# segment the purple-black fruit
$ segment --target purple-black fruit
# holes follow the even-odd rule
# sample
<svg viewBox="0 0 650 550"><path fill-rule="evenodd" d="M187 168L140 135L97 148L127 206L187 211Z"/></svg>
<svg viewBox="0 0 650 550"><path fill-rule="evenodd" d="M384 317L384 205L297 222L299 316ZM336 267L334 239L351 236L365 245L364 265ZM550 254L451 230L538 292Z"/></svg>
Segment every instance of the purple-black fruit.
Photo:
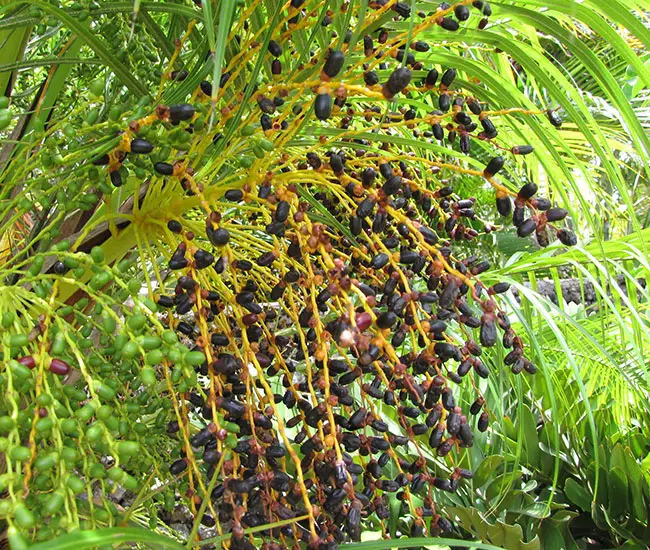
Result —
<svg viewBox="0 0 650 550"><path fill-rule="evenodd" d="M484 177L489 178L493 177L495 175L500 171L504 164L504 158L500 156L492 158L484 169L483 173Z"/></svg>
<svg viewBox="0 0 650 550"><path fill-rule="evenodd" d="M384 96L388 99L392 99L397 94L405 89L411 81L411 71L405 67L400 67L391 74L388 80L384 85L382 91Z"/></svg>
<svg viewBox="0 0 650 550"><path fill-rule="evenodd" d="M315 100L314 109L316 117L320 120L327 120L331 116L332 108L332 99L330 94L322 93L317 95Z"/></svg>
<svg viewBox="0 0 650 550"><path fill-rule="evenodd" d="M342 68L345 60L345 54L340 50L330 50L327 59L323 68L323 72L327 77L332 78L336 77Z"/></svg>
<svg viewBox="0 0 650 550"><path fill-rule="evenodd" d="M575 234L571 231L566 229L561 229L557 231L557 237L560 241L560 242L566 246L573 246L577 244L577 238Z"/></svg>
<svg viewBox="0 0 650 550"><path fill-rule="evenodd" d="M154 147L149 141L140 138L136 138L131 141L130 148L132 153L139 154L150 154Z"/></svg>
<svg viewBox="0 0 650 550"><path fill-rule="evenodd" d="M181 121L190 120L194 116L195 110L193 106L189 104L185 103L169 106L169 112L170 118L173 123L177 123Z"/></svg>

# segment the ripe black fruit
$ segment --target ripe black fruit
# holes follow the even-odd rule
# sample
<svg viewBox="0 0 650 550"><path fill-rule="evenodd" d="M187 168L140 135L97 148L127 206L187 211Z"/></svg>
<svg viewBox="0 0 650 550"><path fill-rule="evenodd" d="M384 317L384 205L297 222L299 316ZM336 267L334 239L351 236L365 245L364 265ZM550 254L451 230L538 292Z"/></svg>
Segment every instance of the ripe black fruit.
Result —
<svg viewBox="0 0 650 550"><path fill-rule="evenodd" d="M243 197L243 191L238 189L232 189L225 192L224 197L225 199L230 201L237 202L241 201Z"/></svg>
<svg viewBox="0 0 650 550"><path fill-rule="evenodd" d="M309 152L306 156L308 164L314 169L318 169L322 166L322 162L318 155L314 152Z"/></svg>
<svg viewBox="0 0 650 550"><path fill-rule="evenodd" d="M332 78L336 77L342 68L345 60L345 54L340 50L331 50L328 55L327 59L323 68L323 72L327 77Z"/></svg>
<svg viewBox="0 0 650 550"><path fill-rule="evenodd" d="M222 228L215 229L208 227L206 229L206 233L211 243L215 246L221 246L227 244L230 238L230 233L226 229Z"/></svg>
<svg viewBox="0 0 650 550"><path fill-rule="evenodd" d="M410 5L408 3L399 1L395 4L392 9L398 13L401 17L405 19L410 17L411 11Z"/></svg>
<svg viewBox="0 0 650 550"><path fill-rule="evenodd" d="M513 154L520 155L527 155L533 152L534 148L530 145L523 145L519 146L516 146L512 147L511 151Z"/></svg>
<svg viewBox="0 0 650 550"><path fill-rule="evenodd" d="M493 177L495 175L500 171L504 164L504 157L498 156L490 160L490 161L485 168L483 172L484 177L489 178Z"/></svg>
<svg viewBox="0 0 650 550"><path fill-rule="evenodd" d="M568 211L564 209L560 208L551 208L546 211L546 217L549 222L553 222L562 220L568 215Z"/></svg>
<svg viewBox="0 0 650 550"><path fill-rule="evenodd" d="M190 120L194 116L195 110L193 106L189 104L185 103L170 106L169 110L170 118L173 123L177 123L181 121Z"/></svg>
<svg viewBox="0 0 650 550"><path fill-rule="evenodd" d="M392 327L396 323L397 319L397 315L394 313L389 311L381 314L377 319L376 323L379 328L383 329L387 329Z"/></svg>
<svg viewBox="0 0 650 550"><path fill-rule="evenodd" d="M357 217L362 218L369 216L372 212L374 210L375 202L374 198L369 197L362 201L357 208Z"/></svg>
<svg viewBox="0 0 650 550"><path fill-rule="evenodd" d="M370 71L365 73L364 74L364 81L367 86L373 86L379 83L379 77L375 71Z"/></svg>
<svg viewBox="0 0 650 550"><path fill-rule="evenodd" d="M538 189L537 185L533 183L527 183L520 189L518 194L518 198L525 201L533 197L536 193Z"/></svg>
<svg viewBox="0 0 650 550"><path fill-rule="evenodd" d="M456 69L452 68L448 68L443 74L441 80L441 86L448 87L451 85L455 78L457 73Z"/></svg>
<svg viewBox="0 0 650 550"><path fill-rule="evenodd" d="M170 75L171 79L173 80L180 81L184 81L187 77L189 74L187 70L183 69L179 71L172 71Z"/></svg>
<svg viewBox="0 0 650 550"><path fill-rule="evenodd" d="M480 334L480 341L483 346L487 347L491 347L495 345L497 340L497 333L496 324L493 320L489 319L482 319L481 323Z"/></svg>
<svg viewBox="0 0 650 550"><path fill-rule="evenodd" d="M372 259L370 265L373 269L377 270L382 268L387 264L389 260L389 256L384 253L377 253Z"/></svg>
<svg viewBox="0 0 650 550"><path fill-rule="evenodd" d="M169 176L173 174L174 169L173 165L170 164L165 162L158 162L154 164L154 169L158 174Z"/></svg>
<svg viewBox="0 0 650 550"><path fill-rule="evenodd" d="M285 222L288 217L290 209L290 204L286 201L281 201L277 204L274 216L275 220L279 222Z"/></svg>
<svg viewBox="0 0 650 550"><path fill-rule="evenodd" d="M194 258L195 260L195 265L196 269L203 269L208 267L214 263L215 259L213 255L205 250L200 249L196 251Z"/></svg>
<svg viewBox="0 0 650 550"><path fill-rule="evenodd" d="M430 48L429 44L423 41L416 41L416 42L411 45L411 46L415 51L422 52L426 52L430 50Z"/></svg>
<svg viewBox="0 0 650 550"><path fill-rule="evenodd" d="M200 84L200 88L203 93L208 96L212 96L212 85L210 82L203 80Z"/></svg>
<svg viewBox="0 0 650 550"><path fill-rule="evenodd" d="M522 224L517 227L517 233L519 237L524 237L528 236L534 232L537 226L536 221L531 218L527 218L529 219L524 220Z"/></svg>
<svg viewBox="0 0 650 550"><path fill-rule="evenodd" d="M123 183L122 177L120 172L119 170L115 170L110 172L110 179L112 184L116 187L120 187Z"/></svg>
<svg viewBox="0 0 650 550"><path fill-rule="evenodd" d="M180 474L187 469L187 463L186 459L183 458L176 461L170 465L169 470L172 475L178 475Z"/></svg>
<svg viewBox="0 0 650 550"><path fill-rule="evenodd" d="M390 178L393 174L393 170L392 166L388 163L381 163L379 167L381 175L385 178Z"/></svg>
<svg viewBox="0 0 650 550"><path fill-rule="evenodd" d="M427 74L425 81L426 86L435 86L439 75L438 71L435 69L431 69Z"/></svg>
<svg viewBox="0 0 650 550"><path fill-rule="evenodd" d="M557 237L560 241L560 242L566 246L573 246L577 244L577 238L575 234L571 231L566 229L561 229L557 231Z"/></svg>
<svg viewBox="0 0 650 550"><path fill-rule="evenodd" d="M331 95L326 93L322 93L317 95L315 100L314 109L316 116L319 120L327 120L331 116L332 108L332 100Z"/></svg>
<svg viewBox="0 0 650 550"><path fill-rule="evenodd" d="M510 284L506 282L501 282L494 284L491 288L492 292L496 294L498 294L503 293L508 291L510 287Z"/></svg>
<svg viewBox="0 0 650 550"><path fill-rule="evenodd" d="M482 108L478 101L473 98L471 98L466 101L466 103L469 109L472 113L476 115L480 115L482 112Z"/></svg>
<svg viewBox="0 0 650 550"><path fill-rule="evenodd" d="M343 157L339 154L334 153L330 156L329 163L331 168L336 175L340 175L344 173L344 168Z"/></svg>
<svg viewBox="0 0 650 550"><path fill-rule="evenodd" d="M472 122L470 117L463 111L458 111L454 116L454 120L458 123L466 126L470 124Z"/></svg>
<svg viewBox="0 0 650 550"><path fill-rule="evenodd" d="M382 92L387 99L392 99L397 94L406 88L410 82L411 78L411 71L405 67L400 67L393 72L386 83L384 85Z"/></svg>
<svg viewBox="0 0 650 550"><path fill-rule="evenodd" d="M108 165L110 161L110 158L108 154L105 154L101 156L96 158L92 161L92 164L96 166Z"/></svg>
<svg viewBox="0 0 650 550"><path fill-rule="evenodd" d="M140 138L136 138L131 141L130 148L132 153L139 154L150 154L154 147L149 141Z"/></svg>
<svg viewBox="0 0 650 550"><path fill-rule="evenodd" d="M276 110L276 105L274 101L265 96L261 94L257 96L256 100L260 109L264 113L269 114L273 114Z"/></svg>
<svg viewBox="0 0 650 550"><path fill-rule="evenodd" d="M268 114L263 114L260 118L260 125L261 127L264 131L271 130L273 125L273 122L271 118Z"/></svg>
<svg viewBox="0 0 650 550"><path fill-rule="evenodd" d="M514 209L513 216L513 226L518 227L523 223L525 214L524 208L518 205L516 205Z"/></svg>
<svg viewBox="0 0 650 550"><path fill-rule="evenodd" d="M496 202L497 211L498 211L500 215L506 217L510 215L512 211L512 202L509 196L505 195L507 196L501 197L497 197Z"/></svg>
<svg viewBox="0 0 650 550"><path fill-rule="evenodd" d="M158 298L157 303L160 307L169 308L173 307L174 305L173 298L169 296L165 296L163 295Z"/></svg>
<svg viewBox="0 0 650 550"><path fill-rule="evenodd" d="M276 57L280 57L282 54L282 46L274 40L270 40L268 46L268 50L271 54L272 56Z"/></svg>
<svg viewBox="0 0 650 550"><path fill-rule="evenodd" d="M448 112L450 108L451 104L451 100L449 94L445 93L441 93L443 94L440 94L438 103L440 111L444 113Z"/></svg>
<svg viewBox="0 0 650 550"><path fill-rule="evenodd" d="M488 413L484 411L479 418L478 425L478 429L480 432L484 432L487 430L489 423L489 417Z"/></svg>
<svg viewBox="0 0 650 550"><path fill-rule="evenodd" d="M368 35L365 35L363 39L364 49L364 53L367 57L371 55L374 49L374 46L372 37Z"/></svg>
<svg viewBox="0 0 650 550"><path fill-rule="evenodd" d="M402 187L402 178L398 176L392 175L394 176L389 177L385 183L382 188L384 192L387 196L390 196L397 193Z"/></svg>
<svg viewBox="0 0 650 550"><path fill-rule="evenodd" d="M561 116L556 112L558 111L547 111L547 117L550 122L554 127L559 128L561 127L563 122Z"/></svg>
<svg viewBox="0 0 650 550"><path fill-rule="evenodd" d="M373 183L376 176L376 171L371 167L365 168L362 174L362 183L364 187L370 187Z"/></svg>
<svg viewBox="0 0 650 550"><path fill-rule="evenodd" d="M481 11L484 16L489 17L492 13L490 5L484 0L474 0L472 3L473 6Z"/></svg>
<svg viewBox="0 0 650 550"><path fill-rule="evenodd" d="M456 17L459 21L464 21L468 19L469 17L469 12L468 8L464 5L463 5L458 4L454 9L454 13Z"/></svg>
<svg viewBox="0 0 650 550"><path fill-rule="evenodd" d="M490 139L495 138L498 134L496 128L492 122L487 117L480 120L481 124L484 130L484 134L485 138Z"/></svg>
<svg viewBox="0 0 650 550"><path fill-rule="evenodd" d="M460 26L458 22L454 19L448 17L444 17L440 22L439 25L444 29L450 31L456 31L458 30Z"/></svg>

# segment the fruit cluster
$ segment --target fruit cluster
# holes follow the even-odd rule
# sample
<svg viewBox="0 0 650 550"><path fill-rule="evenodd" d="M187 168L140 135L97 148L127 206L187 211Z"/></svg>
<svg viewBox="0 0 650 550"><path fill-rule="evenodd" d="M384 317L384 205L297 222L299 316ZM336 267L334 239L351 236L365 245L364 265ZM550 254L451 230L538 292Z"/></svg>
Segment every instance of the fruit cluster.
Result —
<svg viewBox="0 0 650 550"><path fill-rule="evenodd" d="M10 498L1 501L0 516L10 516L26 534L39 522L39 539L76 526L80 516L91 517L82 526L112 524L122 517L108 496L114 484L144 495L151 472L167 482L160 494L166 508L181 494L199 521L231 535L230 548L255 548L245 529L280 522L260 534L265 548L289 548L301 541L311 548L334 548L343 540L358 540L363 524L385 524L392 494L412 515L411 535L437 534L453 528L444 510L436 506L436 490L452 492L473 473L452 458L489 427L490 413L480 388L490 373L481 357L486 349L500 344L508 351L503 362L515 373L536 372L498 299L509 284L483 285L479 276L492 266L478 254L466 254L468 244L499 228L479 217L476 198L460 196L453 178L474 178L494 187L499 216L511 218L518 234L546 246L554 234L564 245L576 244L575 234L557 225L568 213L537 194L537 185L528 182L516 192L497 180L510 156L532 154L532 146L501 146L494 120L511 112L493 111L463 90L460 70L427 68L429 44L408 39L434 27L453 32L473 19L468 1L440 5L434 14L421 14L409 35L372 24L390 12L397 19L411 19L409 3L372 1L373 14L320 57L314 52L308 64L293 58L291 30L314 22L302 0L292 0L286 9L286 32L261 44L242 27L241 58L231 59L218 84L202 81L187 104L159 105L121 130L118 143L83 166L103 171L112 188L129 188L143 204L122 229L135 235L133 247L146 248L151 240L167 252L165 277L156 263L106 262L104 247L61 241L26 264L30 311L38 321L29 334L16 332L22 321L6 312L2 326L14 334L3 343L8 366L0 381L4 391L0 431L9 469L0 479ZM256 87L246 73L245 55L265 47L269 78ZM144 298L130 275L137 268L153 273L159 288ZM84 294L74 302L58 304L60 285L72 285ZM487 1L471 1L484 29L492 12ZM474 141L495 152L482 163L472 158ZM189 72L181 68L167 74L174 83L184 82ZM460 401L459 387L471 387L473 401ZM328 12L319 24L327 27L338 14ZM549 123L560 126L558 114L548 111ZM406 134L426 146L415 150ZM72 325L80 326L80 335L69 334ZM304 140L306 124L315 138ZM161 145L160 135L174 136Z"/></svg>

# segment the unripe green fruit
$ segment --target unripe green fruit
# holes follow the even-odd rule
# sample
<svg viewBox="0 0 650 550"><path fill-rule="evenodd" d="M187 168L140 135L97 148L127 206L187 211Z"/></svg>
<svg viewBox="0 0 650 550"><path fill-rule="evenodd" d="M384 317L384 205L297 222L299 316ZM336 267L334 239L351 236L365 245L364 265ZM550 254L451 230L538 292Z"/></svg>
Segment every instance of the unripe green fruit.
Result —
<svg viewBox="0 0 650 550"><path fill-rule="evenodd" d="M66 485L73 493L78 494L84 492L86 488L86 484L77 476L72 475L68 477Z"/></svg>
<svg viewBox="0 0 650 550"><path fill-rule="evenodd" d="M96 79L89 84L89 90L91 94L97 97L103 95L105 86L105 81L102 79Z"/></svg>
<svg viewBox="0 0 650 550"><path fill-rule="evenodd" d="M93 406L86 404L81 408L77 410L75 414L78 419L82 422L87 422L93 416L95 412Z"/></svg>
<svg viewBox="0 0 650 550"><path fill-rule="evenodd" d="M56 453L50 453L50 454L42 456L37 457L34 463L35 468L42 471L44 470L48 470L55 466L58 457L57 457Z"/></svg>
<svg viewBox="0 0 650 550"><path fill-rule="evenodd" d="M12 347L22 347L26 346L29 342L28 335L24 334L15 334L9 337L9 345Z"/></svg>
<svg viewBox="0 0 650 550"><path fill-rule="evenodd" d="M94 246L91 250L90 253L91 257L96 264L100 264L103 263L104 259L104 252L102 248L98 246Z"/></svg>
<svg viewBox="0 0 650 550"><path fill-rule="evenodd" d="M49 497L44 505L43 510L46 515L53 515L57 513L63 507L64 501L64 497L61 492L55 490Z"/></svg>
<svg viewBox="0 0 650 550"><path fill-rule="evenodd" d="M107 384L99 384L96 389L97 394L102 400L106 401L110 401L116 398L116 391Z"/></svg>
<svg viewBox="0 0 650 550"><path fill-rule="evenodd" d="M37 420L35 424L35 431L41 434L45 434L49 432L52 428L54 423L51 417L45 417Z"/></svg>
<svg viewBox="0 0 650 550"><path fill-rule="evenodd" d="M117 467L114 467L109 470L108 471L108 478L115 482L121 482L124 477L126 474L121 468Z"/></svg>
<svg viewBox="0 0 650 550"><path fill-rule="evenodd" d="M124 346L121 351L124 356L128 358L133 358L139 353L139 349L137 344L135 341L129 340Z"/></svg>
<svg viewBox="0 0 650 550"><path fill-rule="evenodd" d="M7 329L12 325L14 321L16 316L14 311L8 311L3 314L1 323L3 328Z"/></svg>
<svg viewBox="0 0 650 550"><path fill-rule="evenodd" d="M8 416L4 416L0 417L0 433L2 434L6 434L11 430L14 428L14 422L12 418Z"/></svg>
<svg viewBox="0 0 650 550"><path fill-rule="evenodd" d="M9 455L12 460L19 462L26 462L30 459L31 455L31 451L28 447L20 446L16 446L11 449Z"/></svg>
<svg viewBox="0 0 650 550"><path fill-rule="evenodd" d="M10 526L7 531L7 539L9 543L9 547L13 550L27 550L29 545L26 539L18 531L14 526Z"/></svg>
<svg viewBox="0 0 650 550"><path fill-rule="evenodd" d="M148 365L156 365L162 363L164 356L162 351L158 349L155 349L147 353L145 360Z"/></svg>
<svg viewBox="0 0 650 550"><path fill-rule="evenodd" d="M171 331L172 330L167 330L163 333L162 337L164 342L169 345L172 345L178 342L178 337L175 332Z"/></svg>
<svg viewBox="0 0 650 550"><path fill-rule="evenodd" d="M167 353L167 357L171 363L176 364L180 362L183 355L182 355L181 351L175 348L173 348Z"/></svg>
<svg viewBox="0 0 650 550"><path fill-rule="evenodd" d="M30 529L34 527L35 523L35 518L33 513L25 507L25 505L19 502L14 509L14 518L17 525L25 529Z"/></svg>
<svg viewBox="0 0 650 550"><path fill-rule="evenodd" d="M138 443L134 441L121 441L117 443L117 449L119 453L121 458L126 457L130 457L138 455L140 451L140 447Z"/></svg>
<svg viewBox="0 0 650 550"><path fill-rule="evenodd" d="M107 476L106 471L103 465L99 463L96 463L91 465L89 469L90 476L95 479L103 479Z"/></svg>
<svg viewBox="0 0 650 550"><path fill-rule="evenodd" d="M141 285L138 280L132 279L128 284L127 286L131 294L136 295L138 294L141 288Z"/></svg>
<svg viewBox="0 0 650 550"><path fill-rule="evenodd" d="M0 109L0 130L4 130L5 129L10 125L11 121L11 112L7 109Z"/></svg>
<svg viewBox="0 0 650 550"><path fill-rule="evenodd" d="M184 357L184 361L189 365L194 366L198 366L202 364L206 360L205 356L202 352L198 351L191 351L186 353Z"/></svg>
<svg viewBox="0 0 650 550"><path fill-rule="evenodd" d="M102 438L104 430L102 425L99 423L95 423L89 427L86 431L86 438L90 444L94 444Z"/></svg>
<svg viewBox="0 0 650 550"><path fill-rule="evenodd" d="M139 331L145 326L146 322L146 317L142 314L137 314L133 315L128 319L127 323L130 329L134 331Z"/></svg>
<svg viewBox="0 0 650 550"><path fill-rule="evenodd" d="M67 418L62 421L60 426L63 433L67 435L72 435L77 429L77 422L71 418Z"/></svg>
<svg viewBox="0 0 650 550"><path fill-rule="evenodd" d="M63 333L57 333L54 338L52 344L50 352L52 356L59 356L63 354L65 350L66 346L66 341Z"/></svg>
<svg viewBox="0 0 650 550"><path fill-rule="evenodd" d="M0 518L5 518L11 513L13 506L10 499L4 499L0 501Z"/></svg>
<svg viewBox="0 0 650 550"><path fill-rule="evenodd" d="M79 453L76 448L68 447L67 446L61 449L60 455L61 453L61 458L66 464L70 465L74 465L79 459Z"/></svg>
<svg viewBox="0 0 650 550"><path fill-rule="evenodd" d="M156 382L156 378L154 369L150 367L144 367L141 372L141 380L144 385L149 387L153 386Z"/></svg>

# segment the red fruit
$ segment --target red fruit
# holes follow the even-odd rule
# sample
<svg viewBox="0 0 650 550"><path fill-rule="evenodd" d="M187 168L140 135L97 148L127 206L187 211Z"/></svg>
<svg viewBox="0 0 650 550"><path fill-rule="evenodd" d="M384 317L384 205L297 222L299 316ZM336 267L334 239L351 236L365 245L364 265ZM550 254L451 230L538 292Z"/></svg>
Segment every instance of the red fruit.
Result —
<svg viewBox="0 0 650 550"><path fill-rule="evenodd" d="M30 369L32 369L36 366L36 362L34 357L31 355L27 356L25 356L19 359L18 358L18 362L27 367Z"/></svg>
<svg viewBox="0 0 650 550"><path fill-rule="evenodd" d="M54 358L51 362L49 368L50 372L61 376L69 374L71 371L71 367L64 361L60 359Z"/></svg>
<svg viewBox="0 0 650 550"><path fill-rule="evenodd" d="M372 318L370 314L366 312L363 312L355 316L355 318L357 329L361 332L363 332L369 328L372 323Z"/></svg>

